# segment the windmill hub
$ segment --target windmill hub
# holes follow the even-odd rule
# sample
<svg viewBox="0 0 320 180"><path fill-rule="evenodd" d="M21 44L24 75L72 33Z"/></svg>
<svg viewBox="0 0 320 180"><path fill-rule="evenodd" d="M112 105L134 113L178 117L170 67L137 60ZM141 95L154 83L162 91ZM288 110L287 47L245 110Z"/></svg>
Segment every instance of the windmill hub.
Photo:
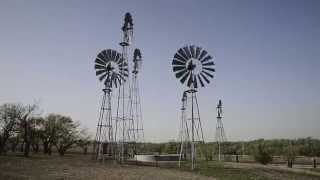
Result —
<svg viewBox="0 0 320 180"><path fill-rule="evenodd" d="M187 68L190 72L191 70L193 74L196 75L200 73L202 69L202 65L200 61L196 59L192 58L191 59L187 61L186 66L186 70Z"/></svg>
<svg viewBox="0 0 320 180"><path fill-rule="evenodd" d="M117 74L120 72L119 69L118 63L117 65L115 62L109 62L106 67L107 71L112 71Z"/></svg>

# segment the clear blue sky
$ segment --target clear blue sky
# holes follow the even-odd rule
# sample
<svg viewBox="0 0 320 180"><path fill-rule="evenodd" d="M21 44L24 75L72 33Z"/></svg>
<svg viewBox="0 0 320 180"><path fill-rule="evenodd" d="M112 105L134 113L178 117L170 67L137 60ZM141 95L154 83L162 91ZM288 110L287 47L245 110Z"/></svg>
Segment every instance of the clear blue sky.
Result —
<svg viewBox="0 0 320 180"><path fill-rule="evenodd" d="M310 136L320 138L320 1L314 0L287 0L197 1L162 0L158 1L106 1L72 0L43 1L1 0L0 7L0 103L11 102L32 103L39 100L44 115L50 112L69 115L93 132L97 123L102 84L97 81L93 67L95 57L100 50L107 48L120 49L118 44L121 36L120 31L123 21L123 16L128 10L133 16L135 27L135 46L142 50L144 62L141 77L141 90L146 139L150 141L164 141L176 138L180 116L181 94L184 88L175 78L171 68L172 58L177 49L187 44L201 45L215 57L216 73L214 81L206 88L200 89L198 96L206 140L213 140L216 120L215 106L220 97L224 103L224 126L229 140L246 140L258 138L292 138Z"/></svg>

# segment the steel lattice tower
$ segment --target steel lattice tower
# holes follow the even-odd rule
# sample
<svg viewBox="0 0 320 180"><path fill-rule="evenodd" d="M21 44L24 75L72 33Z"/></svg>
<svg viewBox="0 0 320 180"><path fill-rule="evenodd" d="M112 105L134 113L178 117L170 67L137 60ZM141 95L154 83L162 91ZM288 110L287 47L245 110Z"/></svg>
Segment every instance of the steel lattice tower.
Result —
<svg viewBox="0 0 320 180"><path fill-rule="evenodd" d="M191 168L194 169L195 167L196 158L197 150L197 145L205 143L204 142L203 132L202 128L200 116L199 108L196 95L197 90L193 88L189 89L183 93L182 101L181 116L181 120L180 131L179 136L181 144L180 143L179 162L179 168L182 160L189 159L191 160ZM200 147L199 146L200 153L203 154Z"/></svg>
<svg viewBox="0 0 320 180"><path fill-rule="evenodd" d="M224 129L222 121L222 102L220 99L219 102L216 108L217 110L217 116L216 133L215 138L218 145L218 160L221 161L221 145L225 142L227 141L226 135Z"/></svg>
<svg viewBox="0 0 320 180"><path fill-rule="evenodd" d="M109 159L113 157L114 144L113 131L112 115L111 106L111 91L112 91L111 87L106 87L103 91L102 104L100 110L98 123L96 132L94 148L94 159L101 160L105 161L105 156L106 154Z"/></svg>
<svg viewBox="0 0 320 180"><path fill-rule="evenodd" d="M133 148L135 141L135 137L134 124L131 112L132 106L132 102L130 90L130 77L128 72L127 80L119 87L118 92L117 105L116 120L115 118L116 124L115 137L118 145L117 148L117 156L119 161L123 163L125 159L126 159L134 154L134 148ZM128 65L128 52L132 37L133 37L133 22L130 13L125 14L124 24L122 28L123 36L122 41L119 43L122 48L122 58L124 64ZM129 67L128 69L121 69L120 72L125 71L129 71Z"/></svg>
<svg viewBox="0 0 320 180"><path fill-rule="evenodd" d="M135 49L133 58L133 62L132 81L131 91L132 103L132 107L131 111L133 119L135 132L135 137L136 143L144 143L144 132L142 118L142 113L140 96L139 85L139 80L138 75L142 65L142 58L141 53L139 49Z"/></svg>

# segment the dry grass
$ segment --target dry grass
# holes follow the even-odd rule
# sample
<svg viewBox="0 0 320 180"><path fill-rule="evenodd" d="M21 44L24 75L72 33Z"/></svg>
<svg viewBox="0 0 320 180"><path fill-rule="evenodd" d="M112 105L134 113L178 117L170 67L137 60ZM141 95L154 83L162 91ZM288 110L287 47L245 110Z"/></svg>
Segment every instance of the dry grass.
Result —
<svg viewBox="0 0 320 180"><path fill-rule="evenodd" d="M189 172L185 172L173 169L166 169L154 167L138 166L124 165L126 166L120 166L116 164L102 164L91 160L89 156L77 155L67 155L66 157L34 155L30 158L26 158L19 156L0 156L0 179L11 180L22 180L26 179L30 180L47 179L57 179L61 180L68 179L72 180L77 179L89 180L93 179L98 180L151 180L179 180L214 179L202 176Z"/></svg>
<svg viewBox="0 0 320 180"><path fill-rule="evenodd" d="M320 176L312 175L312 173L317 174L317 171L311 171L307 174L303 171L295 172L291 169L285 169L277 167L254 164L239 163L226 163L222 164L215 162L208 162L200 163L199 161L198 167L194 172L190 172L189 167L185 167L180 170L174 167L168 168L151 167L145 166L125 165L121 166L117 164L108 162L104 164L91 160L90 156L85 156L81 154L68 154L64 157L60 157L56 155L50 156L40 155L33 155L29 158L25 158L21 156L14 155L0 156L0 180L26 180L24 179L33 180L43 179L56 180L81 180L154 180L198 180L215 179L211 177L218 179L226 180L233 179L237 180L246 179L260 180L279 179L290 180L294 179L301 180L305 179L308 180L319 179Z"/></svg>

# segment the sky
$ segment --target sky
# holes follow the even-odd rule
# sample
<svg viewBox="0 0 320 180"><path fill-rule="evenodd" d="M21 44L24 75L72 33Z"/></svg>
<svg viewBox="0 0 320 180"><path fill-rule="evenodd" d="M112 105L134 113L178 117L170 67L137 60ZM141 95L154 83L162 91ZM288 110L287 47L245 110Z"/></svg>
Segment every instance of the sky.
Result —
<svg viewBox="0 0 320 180"><path fill-rule="evenodd" d="M320 1L314 0L223 0L219 1L211 0L198 1L194 0L163 0L159 1L139 0L129 1L85 0L55 1L29 0L1 0L0 5L0 103L19 103L30 104L36 102L40 105L42 114L59 113L69 116L78 121L93 134L96 128L103 84L95 77L94 63L95 57L101 50L109 48L121 51L119 44L124 14L128 12L132 13L134 24L134 39L132 47L140 48L143 56L143 67L140 74L140 90L146 141L160 142L177 139L180 119L181 95L186 88L175 78L171 65L174 54L180 48L188 44L198 45L207 50L214 58L216 72L214 78L208 86L201 88L197 94L205 138L206 142L214 140L217 113L215 108L220 98L224 105L224 115L223 122L227 137L231 141L256 139L311 137L320 138L320 10Z"/></svg>

